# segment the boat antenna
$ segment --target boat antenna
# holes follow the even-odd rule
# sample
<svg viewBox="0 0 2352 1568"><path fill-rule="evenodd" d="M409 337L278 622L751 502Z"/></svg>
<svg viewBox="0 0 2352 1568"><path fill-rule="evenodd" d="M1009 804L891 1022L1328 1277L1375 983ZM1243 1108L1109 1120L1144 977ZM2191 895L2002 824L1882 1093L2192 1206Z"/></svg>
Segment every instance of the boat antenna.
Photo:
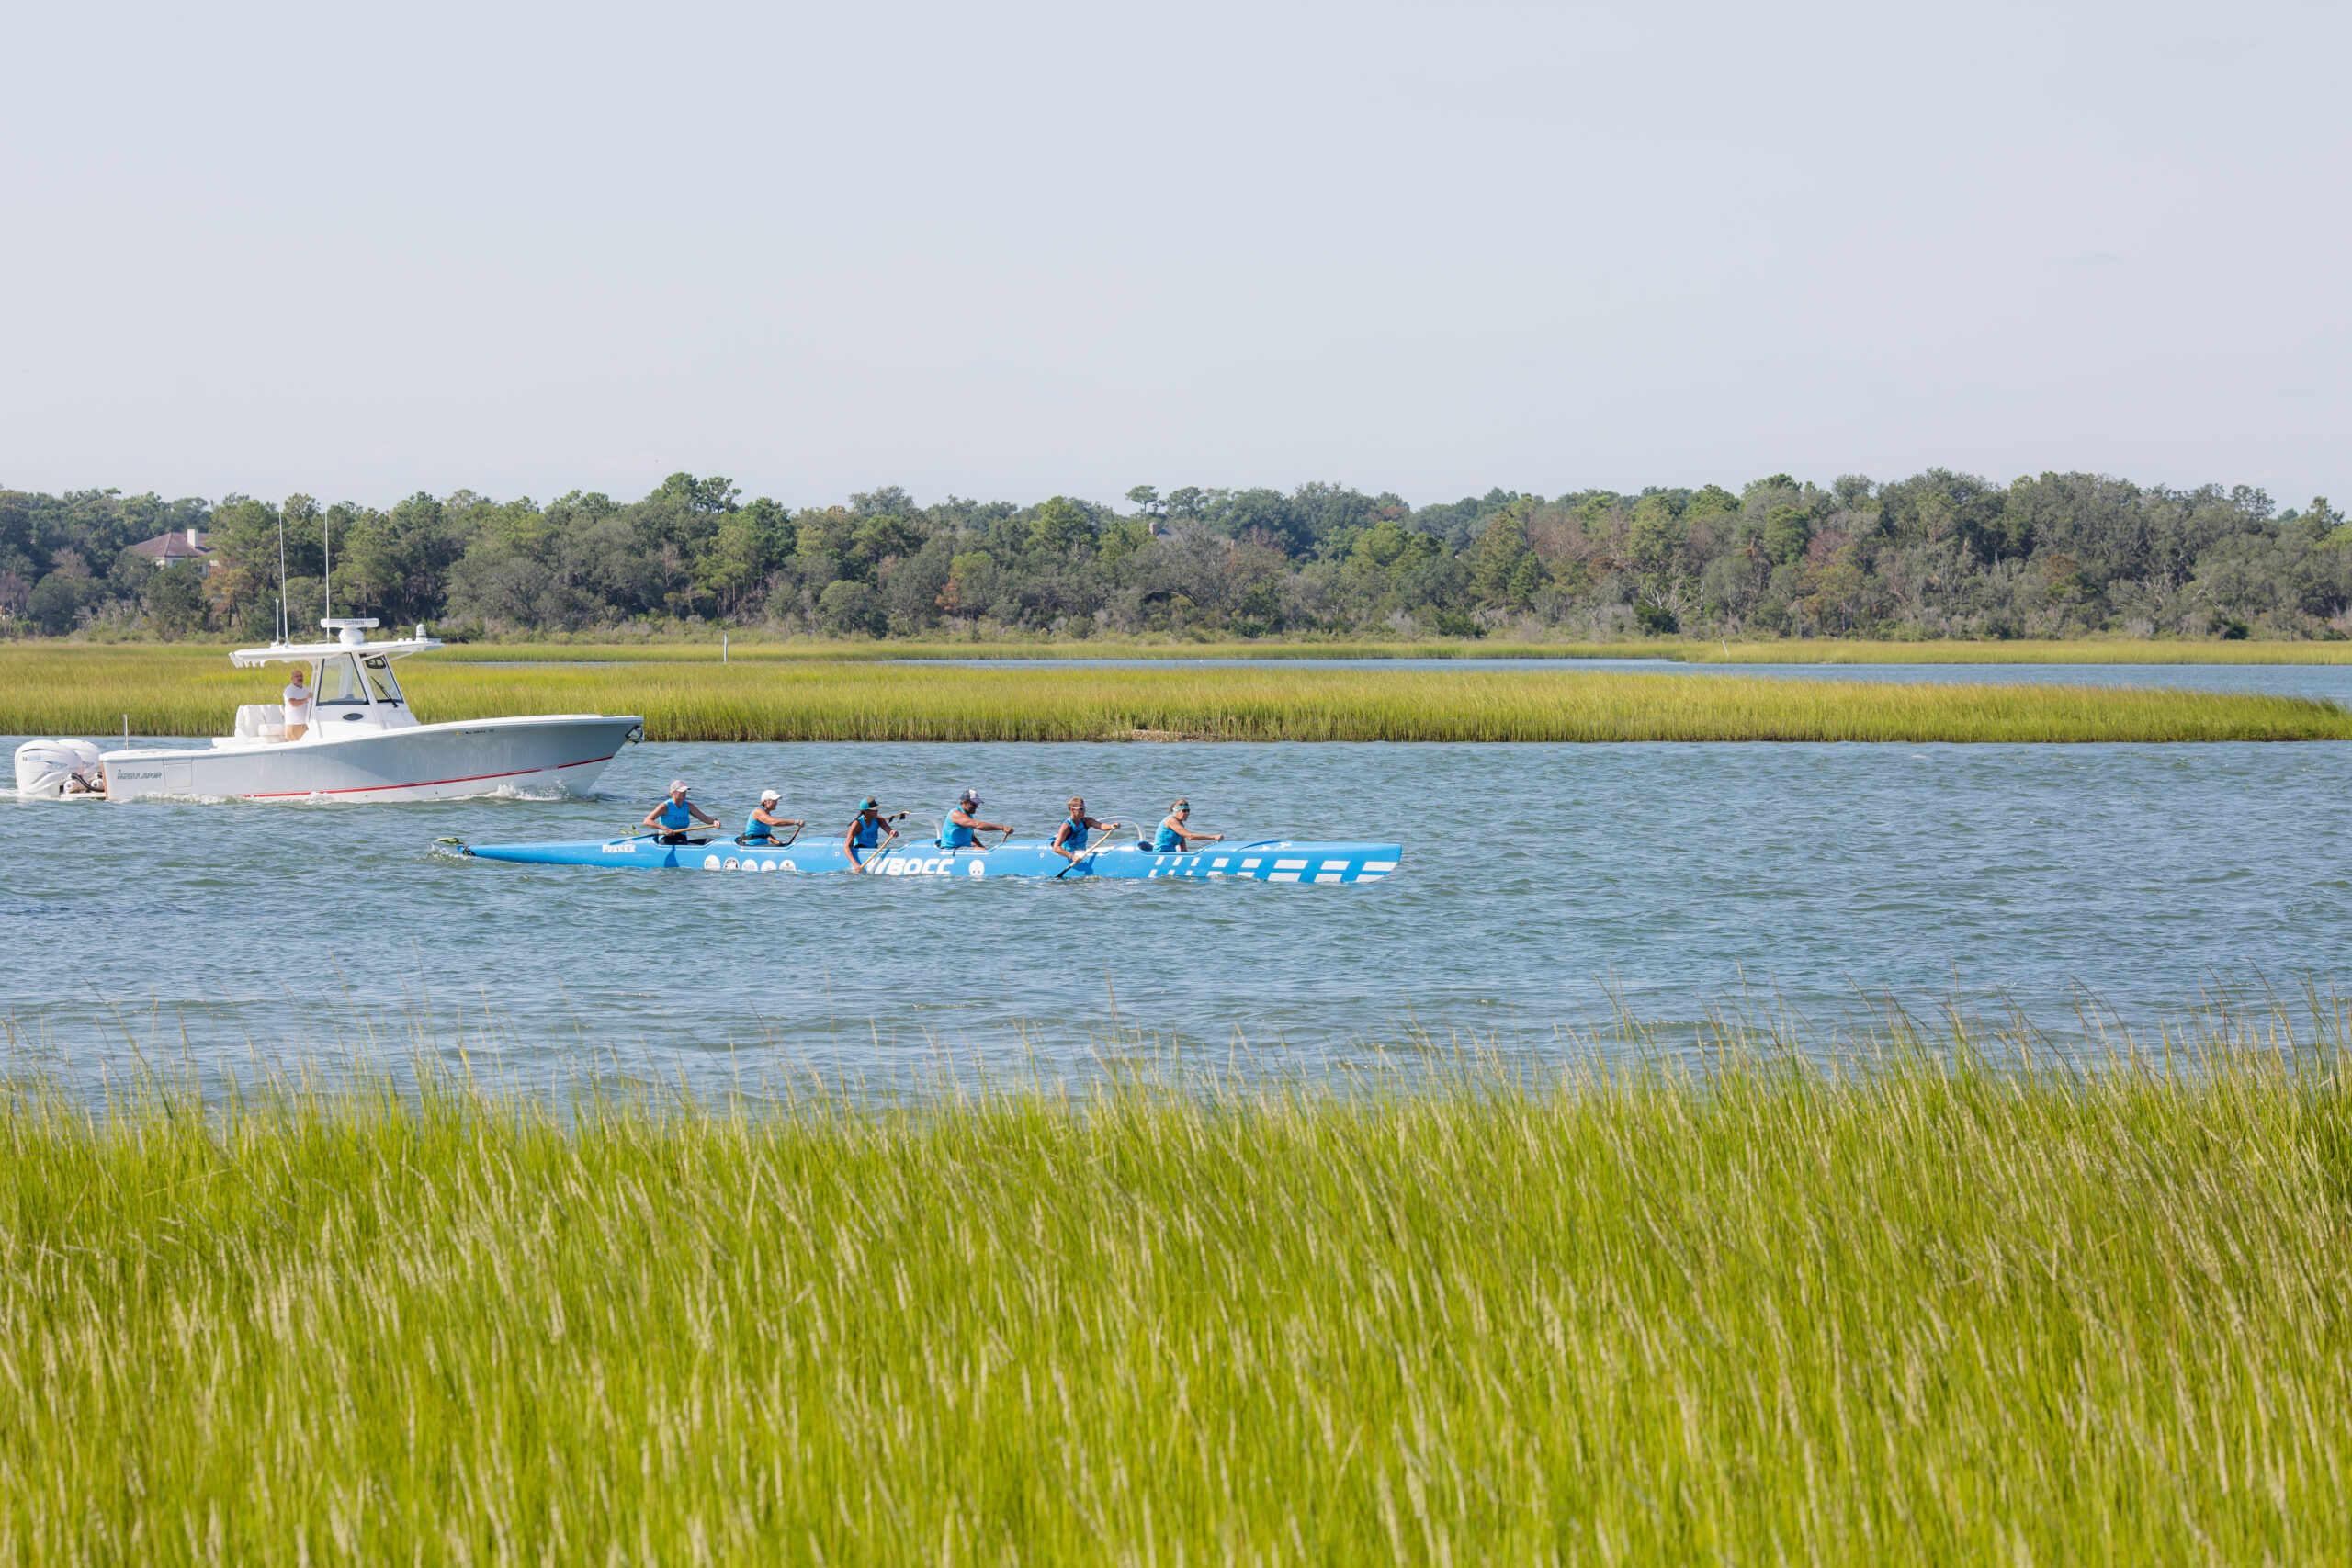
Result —
<svg viewBox="0 0 2352 1568"><path fill-rule="evenodd" d="M321 514L323 555L322 605L322 627L325 626L327 618L332 617L331 596L332 574L331 525L329 517Z"/></svg>
<svg viewBox="0 0 2352 1568"><path fill-rule="evenodd" d="M276 640L282 645L287 641L287 582L284 515L281 510L278 521L278 549L280 571L280 593L278 597L277 618L277 624Z"/></svg>

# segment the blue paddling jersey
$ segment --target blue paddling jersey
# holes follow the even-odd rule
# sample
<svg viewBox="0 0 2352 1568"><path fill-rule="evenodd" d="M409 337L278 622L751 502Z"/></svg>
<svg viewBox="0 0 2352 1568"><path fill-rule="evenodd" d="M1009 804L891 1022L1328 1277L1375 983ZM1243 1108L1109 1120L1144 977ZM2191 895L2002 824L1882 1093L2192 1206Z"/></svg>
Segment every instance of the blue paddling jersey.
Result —
<svg viewBox="0 0 2352 1568"><path fill-rule="evenodd" d="M693 819L689 809L685 803L674 800L665 802L658 810L660 822L662 828L673 831L685 829L691 826Z"/></svg>
<svg viewBox="0 0 2352 1568"><path fill-rule="evenodd" d="M974 830L969 827L955 822L951 816L943 825L938 843L940 847L950 850L956 850L974 846L975 840Z"/></svg>
<svg viewBox="0 0 2352 1568"><path fill-rule="evenodd" d="M1153 846L1155 852L1182 852L1185 848L1184 840L1175 829L1163 822L1158 829Z"/></svg>
<svg viewBox="0 0 2352 1568"><path fill-rule="evenodd" d="M741 837L748 840L765 842L771 839L771 825L760 820L755 810L747 817Z"/></svg>

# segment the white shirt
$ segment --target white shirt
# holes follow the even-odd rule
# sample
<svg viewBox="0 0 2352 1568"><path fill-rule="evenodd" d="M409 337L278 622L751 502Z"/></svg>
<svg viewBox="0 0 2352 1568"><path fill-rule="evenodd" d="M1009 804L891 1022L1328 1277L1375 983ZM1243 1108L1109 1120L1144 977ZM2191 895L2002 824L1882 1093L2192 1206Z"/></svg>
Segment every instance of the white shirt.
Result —
<svg viewBox="0 0 2352 1568"><path fill-rule="evenodd" d="M290 683L283 689L284 721L289 725L308 723L313 693L307 683Z"/></svg>

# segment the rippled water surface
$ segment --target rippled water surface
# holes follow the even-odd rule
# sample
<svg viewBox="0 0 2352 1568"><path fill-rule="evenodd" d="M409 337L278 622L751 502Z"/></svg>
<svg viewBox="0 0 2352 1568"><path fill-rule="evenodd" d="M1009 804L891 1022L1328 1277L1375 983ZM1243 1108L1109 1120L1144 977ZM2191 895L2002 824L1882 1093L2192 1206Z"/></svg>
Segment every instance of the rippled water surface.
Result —
<svg viewBox="0 0 2352 1568"><path fill-rule="evenodd" d="M695 1084L788 1063L883 1075L935 1060L1083 1059L1116 1019L1213 1048L1244 1037L1263 1051L1331 1050L1421 1027L1545 1048L1556 1027L1606 1023L1613 1002L1647 1020L1689 1020L1745 993L1833 1018L1870 993L2025 1011L2064 1030L2085 989L2139 1019L2193 1004L2211 981L2331 974L2352 943L2352 832L2344 806L2352 746L1388 745L643 745L623 752L596 802L491 800L395 807L0 802L13 867L0 902L0 971L17 1060L89 1079L150 1060L337 1059L360 1039L400 1052L428 1002L441 1045L459 1021L504 1066L560 1074L604 1049ZM427 854L438 834L491 841L607 835L639 817L673 773L739 818L763 786L836 832L862 791L933 815L967 782L987 795L986 814L1039 832L1072 788L1100 814L1156 815L1182 791L1203 827L1254 836L1401 839L1401 873L1369 886L929 881L610 872L458 863Z"/></svg>

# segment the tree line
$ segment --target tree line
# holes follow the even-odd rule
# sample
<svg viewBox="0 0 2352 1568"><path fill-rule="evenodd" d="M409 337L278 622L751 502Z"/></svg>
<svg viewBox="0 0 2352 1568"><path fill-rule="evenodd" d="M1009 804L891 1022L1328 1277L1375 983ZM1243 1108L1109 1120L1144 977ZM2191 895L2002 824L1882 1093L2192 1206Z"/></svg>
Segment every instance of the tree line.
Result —
<svg viewBox="0 0 2352 1568"><path fill-rule="evenodd" d="M2258 488L2167 489L2098 475L2047 473L2007 484L1936 468L1893 483L1848 475L1825 488L1779 473L1743 486L1580 491L1554 497L1504 491L1430 506L1323 482L1292 490L1135 487L1118 505L1057 496L1029 505L956 498L923 506L896 486L802 509L742 495L727 479L675 474L639 501L576 491L550 502L417 493L386 509L310 498L177 500L96 490L56 495L0 490L0 628L12 635L270 636L283 536L291 624L315 625L332 545L334 609L458 637L734 626L823 637L1181 634L1476 637L1488 635L2064 637L2092 634L2324 639L2352 634L2352 529L2324 498L2280 513ZM158 566L130 545L190 526L209 536L209 570Z"/></svg>

